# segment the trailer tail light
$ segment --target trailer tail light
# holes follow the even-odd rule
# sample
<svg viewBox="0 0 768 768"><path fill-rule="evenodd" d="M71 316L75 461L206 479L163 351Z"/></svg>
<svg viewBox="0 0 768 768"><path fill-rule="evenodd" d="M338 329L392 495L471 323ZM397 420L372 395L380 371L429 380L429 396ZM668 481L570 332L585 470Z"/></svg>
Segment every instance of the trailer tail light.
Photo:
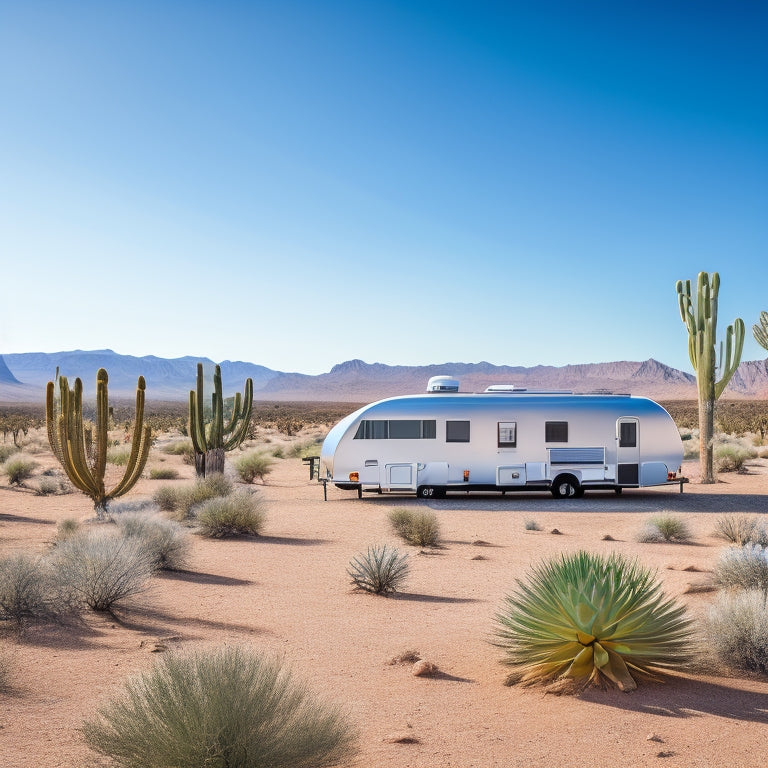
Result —
<svg viewBox="0 0 768 768"><path fill-rule="evenodd" d="M359 473L357 472L350 472L349 475L349 480L352 482L359 482Z"/></svg>
<svg viewBox="0 0 768 768"><path fill-rule="evenodd" d="M465 482L469 482L470 472L469 470L464 470L463 475L463 481Z"/></svg>
<svg viewBox="0 0 768 768"><path fill-rule="evenodd" d="M667 476L667 480L670 481L675 481L676 479L677 473L675 472L668 472Z"/></svg>

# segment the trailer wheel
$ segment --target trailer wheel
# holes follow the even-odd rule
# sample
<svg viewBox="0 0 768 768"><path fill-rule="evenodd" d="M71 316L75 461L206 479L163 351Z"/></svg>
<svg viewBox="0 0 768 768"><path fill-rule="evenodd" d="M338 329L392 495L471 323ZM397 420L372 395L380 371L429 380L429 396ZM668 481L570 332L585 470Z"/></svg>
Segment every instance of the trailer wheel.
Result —
<svg viewBox="0 0 768 768"><path fill-rule="evenodd" d="M551 492L554 498L576 498L583 495L583 490L574 476L570 475L561 475L556 478L551 487Z"/></svg>
<svg viewBox="0 0 768 768"><path fill-rule="evenodd" d="M614 490L616 495L621 495L623 490L623 488L619 487L615 487Z"/></svg>

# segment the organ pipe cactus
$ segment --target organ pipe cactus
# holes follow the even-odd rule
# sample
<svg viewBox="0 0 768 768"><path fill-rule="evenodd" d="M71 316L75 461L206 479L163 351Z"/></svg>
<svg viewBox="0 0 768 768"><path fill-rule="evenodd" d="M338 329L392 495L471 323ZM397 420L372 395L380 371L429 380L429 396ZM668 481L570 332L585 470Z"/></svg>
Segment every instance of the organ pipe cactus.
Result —
<svg viewBox="0 0 768 768"><path fill-rule="evenodd" d="M96 405L96 423L93 427L84 425L82 403L82 381L76 377L74 388L70 391L66 377L57 376L60 394L57 400L55 382L48 382L46 394L46 419L49 443L54 454L62 465L71 483L93 500L98 518L105 518L109 501L126 493L135 485L145 467L151 444L151 429L143 425L145 397L145 380L141 375L138 380L136 399L136 410L131 451L122 477L112 489L107 489L105 483L107 459L109 415L108 396L108 373L102 367L97 374Z"/></svg>
<svg viewBox="0 0 768 768"><path fill-rule="evenodd" d="M506 650L505 662L514 668L507 682L526 684L547 683L579 689L591 684L614 685L625 692L637 687L636 677L655 677L657 672L681 667L691 658L691 621L685 617L685 608L663 594L652 573L635 562L615 553L607 558L582 551L554 559L533 568L526 582L518 581L518 591L506 597L504 608L497 616L496 644Z"/></svg>
<svg viewBox="0 0 768 768"><path fill-rule="evenodd" d="M718 273L699 272L695 300L691 293L691 284L689 280L677 282L676 287L681 318L689 333L689 356L697 377L699 413L701 483L715 483L713 464L714 412L715 403L722 393L739 365L744 342L745 328L743 320L739 318L726 328L725 357L723 361L722 341L720 348L720 365L717 364L716 343L718 296L720 280Z"/></svg>
<svg viewBox="0 0 768 768"><path fill-rule="evenodd" d="M198 362L197 371L196 390L191 390L189 397L189 432L192 440L195 456L195 468L198 476L224 471L225 453L239 446L245 439L250 422L253 398L253 382L251 378L246 379L244 394L236 393L231 415L225 425L221 369L219 365L215 365L214 380L214 390L211 397L211 421L206 426L204 408L203 365Z"/></svg>
<svg viewBox="0 0 768 768"><path fill-rule="evenodd" d="M753 327L753 334L755 339L764 349L768 350L768 312L762 311L760 314L759 325L755 324Z"/></svg>

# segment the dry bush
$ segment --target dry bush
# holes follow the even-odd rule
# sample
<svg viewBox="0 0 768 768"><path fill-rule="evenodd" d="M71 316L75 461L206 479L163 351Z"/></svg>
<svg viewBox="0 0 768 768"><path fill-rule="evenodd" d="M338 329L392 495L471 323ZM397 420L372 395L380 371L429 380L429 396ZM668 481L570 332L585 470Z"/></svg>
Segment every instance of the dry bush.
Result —
<svg viewBox="0 0 768 768"><path fill-rule="evenodd" d="M710 609L708 625L708 639L717 656L729 666L768 673L768 607L765 593L757 590L752 590L747 592L723 595L717 604Z"/></svg>
<svg viewBox="0 0 768 768"><path fill-rule="evenodd" d="M57 480L50 477L42 477L40 480L35 491L36 495L41 496L49 496L58 494L60 490L60 484Z"/></svg>
<svg viewBox="0 0 768 768"><path fill-rule="evenodd" d="M768 530L762 520L753 515L737 514L727 514L720 517L716 520L714 535L739 546L749 543L754 543L764 547L768 546Z"/></svg>
<svg viewBox="0 0 768 768"><path fill-rule="evenodd" d="M356 588L376 594L386 595L398 591L409 573L409 555L400 553L395 547L374 545L368 548L367 553L361 553L352 560L347 572Z"/></svg>
<svg viewBox="0 0 768 768"><path fill-rule="evenodd" d="M216 473L203 478L198 479L192 484L176 488L167 486L160 487L153 495L153 499L163 511L170 513L170 517L179 522L190 520L194 515L196 507L208 500L231 495L234 489L233 483L224 475L220 473Z"/></svg>
<svg viewBox="0 0 768 768"><path fill-rule="evenodd" d="M232 465L242 481L249 484L254 482L257 478L263 483L267 474L272 471L272 460L267 454L257 450L252 450L238 456L232 461Z"/></svg>
<svg viewBox="0 0 768 768"><path fill-rule="evenodd" d="M186 439L172 442L162 447L160 452L170 455L181 455L186 463L193 463L194 459L194 450L191 440Z"/></svg>
<svg viewBox="0 0 768 768"><path fill-rule="evenodd" d="M95 719L85 723L82 731L89 746L125 768L178 768L182 766L201 766L236 768L311 768L342 764L354 751L355 733L347 718L335 707L319 702L276 661L265 659L244 648L226 647L220 650L188 654L168 653L149 671L129 678L121 695L102 707Z"/></svg>
<svg viewBox="0 0 768 768"><path fill-rule="evenodd" d="M140 539L121 536L113 529L101 526L95 529L84 529L73 534L56 547L52 559L59 583L74 602L81 603L97 611L110 611L116 603L139 594L145 590L154 565L154 556Z"/></svg>
<svg viewBox="0 0 768 768"><path fill-rule="evenodd" d="M149 478L152 480L172 480L180 478L177 470L173 468L158 467L154 467L149 470Z"/></svg>
<svg viewBox="0 0 768 768"><path fill-rule="evenodd" d="M131 452L130 446L118 445L120 446L111 447L107 449L107 462L116 466L123 466L127 465Z"/></svg>
<svg viewBox="0 0 768 768"><path fill-rule="evenodd" d="M413 510L406 508L395 508L389 514L389 520L395 532L406 542L414 546L429 547L434 547L438 545L440 536L440 530L437 518L433 512L425 510Z"/></svg>
<svg viewBox="0 0 768 768"><path fill-rule="evenodd" d="M664 542L685 543L691 540L691 534L687 524L681 517L667 513L662 513L651 518L637 536L637 541L641 543L659 543Z"/></svg>
<svg viewBox="0 0 768 768"><path fill-rule="evenodd" d="M258 535L264 526L264 514L261 503L253 494L239 492L226 497L216 497L205 502L198 507L195 517L201 534L208 537L217 538L230 537L246 535Z"/></svg>
<svg viewBox="0 0 768 768"><path fill-rule="evenodd" d="M57 598L55 584L44 562L40 559L27 554L18 554L0 559L0 621L8 621L20 625L27 621L50 620L56 616Z"/></svg>
<svg viewBox="0 0 768 768"><path fill-rule="evenodd" d="M11 443L0 444L0 463L4 463L8 458L15 454L20 452L20 449Z"/></svg>
<svg viewBox="0 0 768 768"><path fill-rule="evenodd" d="M188 533L180 524L154 514L136 513L127 513L116 518L116 522L124 537L138 539L146 550L151 553L154 570L182 570L188 563L191 546Z"/></svg>
<svg viewBox="0 0 768 768"><path fill-rule="evenodd" d="M723 551L715 568L714 577L716 582L723 587L734 588L749 590L759 589L768 594L768 550L757 544L750 544L729 548Z"/></svg>
<svg viewBox="0 0 768 768"><path fill-rule="evenodd" d="M29 457L19 453L13 455L5 461L0 469L0 471L8 477L9 485L15 485L22 486L26 480L33 476L34 470L37 466L37 463Z"/></svg>
<svg viewBox="0 0 768 768"><path fill-rule="evenodd" d="M743 471L745 462L749 459L757 457L757 451L753 448L747 448L739 444L727 443L715 447L714 452L714 459L715 467L718 472L732 472Z"/></svg>

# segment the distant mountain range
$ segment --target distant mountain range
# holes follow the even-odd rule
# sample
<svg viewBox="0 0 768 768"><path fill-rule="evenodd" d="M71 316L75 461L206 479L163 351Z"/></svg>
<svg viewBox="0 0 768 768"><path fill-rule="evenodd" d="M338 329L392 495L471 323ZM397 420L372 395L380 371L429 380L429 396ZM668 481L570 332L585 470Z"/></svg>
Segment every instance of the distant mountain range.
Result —
<svg viewBox="0 0 768 768"><path fill-rule="evenodd" d="M462 391L481 391L491 384L513 384L519 387L584 391L607 390L648 396L657 399L696 399L695 377L650 358L642 362L625 361L561 366L497 366L486 362L474 363L451 362L425 366L396 366L352 360L334 366L330 372L317 375L281 372L253 363L224 361L221 365L225 396L242 390L247 377L253 378L255 400L338 401L362 403L394 395L424 392L430 376L445 374L459 378ZM211 381L214 362L206 358L188 356L174 359L120 355L110 350L7 354L0 357L0 402L36 402L42 400L46 383L54 378L57 366L71 380L78 376L82 379L86 396L94 395L96 370L101 367L108 369L110 397L134 397L139 374L146 378L148 399L154 401L186 399L195 382L197 362L203 362L207 382ZM765 361L750 361L741 363L726 391L726 397L768 399L768 374Z"/></svg>

